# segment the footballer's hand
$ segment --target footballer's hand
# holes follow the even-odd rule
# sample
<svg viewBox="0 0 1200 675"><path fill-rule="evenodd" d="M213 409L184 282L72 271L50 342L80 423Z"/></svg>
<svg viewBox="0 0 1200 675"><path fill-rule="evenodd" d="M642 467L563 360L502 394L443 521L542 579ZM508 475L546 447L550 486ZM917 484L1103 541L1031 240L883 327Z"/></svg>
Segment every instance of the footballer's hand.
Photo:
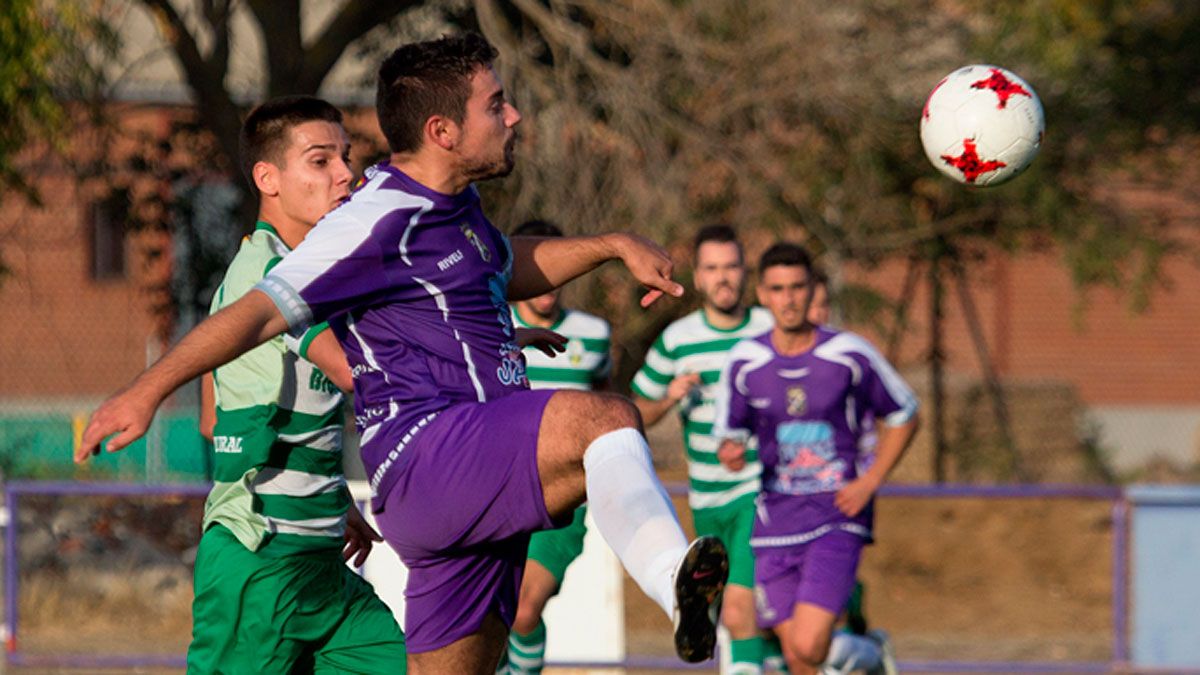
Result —
<svg viewBox="0 0 1200 675"><path fill-rule="evenodd" d="M731 439L724 439L718 449L717 456L721 464L731 471L739 471L744 468L746 464L745 455L745 445Z"/></svg>
<svg viewBox="0 0 1200 675"><path fill-rule="evenodd" d="M344 539L345 545L343 552L343 561L349 561L353 558L353 566L360 567L364 564L375 542L383 541L382 536L366 522L356 505L352 502L348 509Z"/></svg>
<svg viewBox="0 0 1200 675"><path fill-rule="evenodd" d="M687 397L693 388L701 385L701 376L697 373L688 373L675 378L669 383L666 394L666 398L673 402L677 402Z"/></svg>
<svg viewBox="0 0 1200 675"><path fill-rule="evenodd" d="M639 235L628 233L612 235L614 250L636 280L649 289L641 299L640 304L643 308L647 307L665 294L678 298L684 294L684 287L673 280L672 275L674 264L667 250L654 242Z"/></svg>
<svg viewBox="0 0 1200 675"><path fill-rule="evenodd" d="M857 516L867 505L878 489L879 484L866 476L860 476L845 486L835 494L834 505L844 514L849 517Z"/></svg>
<svg viewBox="0 0 1200 675"><path fill-rule="evenodd" d="M74 457L75 463L82 463L92 456L100 453L101 445L105 438L112 436L102 447L106 452L117 452L144 435L152 420L159 401L141 392L135 383L106 400L92 415L83 433L80 445L75 450Z"/></svg>
<svg viewBox="0 0 1200 675"><path fill-rule="evenodd" d="M557 354L565 352L568 338L547 328L516 328L516 340L519 347L524 348L531 345L548 356L554 358Z"/></svg>

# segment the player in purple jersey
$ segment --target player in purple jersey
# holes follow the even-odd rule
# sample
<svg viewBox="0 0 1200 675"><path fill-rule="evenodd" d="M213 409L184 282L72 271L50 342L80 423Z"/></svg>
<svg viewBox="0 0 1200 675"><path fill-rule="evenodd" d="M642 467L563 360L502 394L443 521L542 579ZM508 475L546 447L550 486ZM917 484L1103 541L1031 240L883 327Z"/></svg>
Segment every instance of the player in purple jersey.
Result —
<svg viewBox="0 0 1200 675"><path fill-rule="evenodd" d="M759 265L758 299L773 315L776 327L764 335L737 343L729 357L718 392L715 434L725 439L719 451L720 460L735 471L744 463L744 439L756 435L763 467L762 488L752 540L756 558L755 576L759 625L773 630L781 640L789 671L795 675L816 673L827 656L833 628L853 589L861 547L872 539L872 498L911 440L917 426L915 395L887 361L863 337L812 324L807 315L812 296L812 265L806 252L799 246L782 242L767 250ZM875 463L861 475L856 468L860 423L869 414L877 419L878 439Z"/></svg>
<svg viewBox="0 0 1200 675"><path fill-rule="evenodd" d="M93 413L76 458L83 461L112 433L105 449L116 451L144 433L159 403L179 385L285 330L296 332L327 319L346 353L354 379L356 419L381 531L409 568L406 621L410 673L493 673L513 617L530 532L562 524L586 497L599 530L637 583L674 619L676 652L688 662L710 658L715 637L714 616L727 573L727 559L720 541L701 538L689 545L653 469L636 408L624 397L590 392L529 390L507 302L540 295L610 260L619 259L648 290L643 307L665 294L682 295L683 288L671 279L672 263L664 249L636 235L616 233L591 237L507 239L484 217L474 182L511 172L519 112L508 102L492 64L497 52L482 36L470 34L400 47L380 68L377 113L392 152L390 161L372 168L349 200L323 218L301 245L244 297L199 325L159 361Z"/></svg>

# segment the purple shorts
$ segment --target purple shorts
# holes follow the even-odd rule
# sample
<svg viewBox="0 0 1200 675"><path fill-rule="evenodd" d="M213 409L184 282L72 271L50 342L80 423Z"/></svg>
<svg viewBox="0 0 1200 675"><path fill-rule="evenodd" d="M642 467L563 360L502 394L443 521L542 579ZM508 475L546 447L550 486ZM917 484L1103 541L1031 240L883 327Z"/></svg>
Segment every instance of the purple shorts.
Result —
<svg viewBox="0 0 1200 675"><path fill-rule="evenodd" d="M755 590L758 624L760 628L772 628L793 616L795 606L802 603L820 606L836 615L842 612L854 588L861 551L866 541L859 535L835 529L803 545L775 548L755 548Z"/></svg>
<svg viewBox="0 0 1200 675"><path fill-rule="evenodd" d="M553 390L522 391L486 403L462 403L445 409L415 436L403 452L409 457L394 469L401 473L376 516L380 531L408 568L405 632L408 652L417 653L439 649L478 631L486 615L494 610L510 627L515 615L530 533L555 526L546 510L537 467L537 438L543 412Z"/></svg>

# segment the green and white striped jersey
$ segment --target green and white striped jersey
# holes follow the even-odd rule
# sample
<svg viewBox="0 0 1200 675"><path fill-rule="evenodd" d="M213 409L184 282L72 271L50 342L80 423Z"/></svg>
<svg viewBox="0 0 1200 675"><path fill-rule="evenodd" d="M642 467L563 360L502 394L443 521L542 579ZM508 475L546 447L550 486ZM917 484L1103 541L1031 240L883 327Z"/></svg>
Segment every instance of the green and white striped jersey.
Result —
<svg viewBox="0 0 1200 675"><path fill-rule="evenodd" d="M669 324L646 354L645 363L632 381L632 392L647 399L660 400L665 397L669 383L677 376L698 372L703 384L679 404L689 473L689 504L693 510L725 506L739 498L759 492L761 467L754 447L747 448L746 465L741 471L731 472L719 463L716 453L719 443L712 435L717 384L728 353L739 340L765 333L773 327L773 321L768 311L760 307L751 307L741 325L723 331L710 325L701 308Z"/></svg>
<svg viewBox="0 0 1200 675"><path fill-rule="evenodd" d="M343 394L316 366L304 358L312 339L328 326L319 323L298 339L288 335L275 337L215 371L216 425L214 431L214 486L206 502L204 528L216 522L226 526L250 550L276 555L341 548L350 498L342 468ZM243 296L291 251L269 224L260 221L252 234L243 241L212 301L213 314Z"/></svg>
<svg viewBox="0 0 1200 675"><path fill-rule="evenodd" d="M566 351L552 358L531 346L522 350L526 360L526 373L531 389L567 389L590 390L598 383L608 379L611 369L610 347L611 343L611 331L608 323L603 319L577 310L563 309L559 319L549 328L567 338ZM514 306L511 313L517 326L528 328L534 327L522 320Z"/></svg>

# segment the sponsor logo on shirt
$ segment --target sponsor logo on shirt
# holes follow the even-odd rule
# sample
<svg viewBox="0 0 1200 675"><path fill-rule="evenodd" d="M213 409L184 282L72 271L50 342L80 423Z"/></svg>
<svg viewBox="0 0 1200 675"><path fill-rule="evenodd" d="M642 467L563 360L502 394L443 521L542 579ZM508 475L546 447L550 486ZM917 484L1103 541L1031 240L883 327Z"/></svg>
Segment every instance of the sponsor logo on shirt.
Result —
<svg viewBox="0 0 1200 675"><path fill-rule="evenodd" d="M775 476L770 487L771 491L784 494L803 495L837 491L843 486L847 463L836 455L832 427L825 421L795 421L781 424L776 428L776 440L778 444L778 460L775 467Z"/></svg>
<svg viewBox="0 0 1200 675"><path fill-rule="evenodd" d="M308 385L310 390L322 392L329 394L333 394L339 391L338 387L330 380L326 377L322 371L315 368L311 372Z"/></svg>
<svg viewBox="0 0 1200 675"><path fill-rule="evenodd" d="M375 406L364 409L363 414L357 415L355 417L356 424L360 427L367 427L371 422L384 416L388 411L387 406Z"/></svg>
<svg viewBox="0 0 1200 675"><path fill-rule="evenodd" d="M242 437L232 436L215 436L213 440L214 442L214 452L219 453L240 454L242 451Z"/></svg>
<svg viewBox="0 0 1200 675"><path fill-rule="evenodd" d="M438 262L437 266L440 271L444 271L463 260L464 256L460 248Z"/></svg>
<svg viewBox="0 0 1200 675"><path fill-rule="evenodd" d="M379 369L370 365L370 364L363 363L354 366L351 371L352 378L357 378L364 373L373 372L379 372Z"/></svg>
<svg viewBox="0 0 1200 675"><path fill-rule="evenodd" d="M527 386L528 383L524 359L516 342L507 342L501 346L499 351L501 359L500 365L497 369L497 377L502 384L509 386Z"/></svg>
<svg viewBox="0 0 1200 675"><path fill-rule="evenodd" d="M464 222L460 229L468 241L478 252L484 262L491 262L491 254L485 244L468 224Z"/></svg>

